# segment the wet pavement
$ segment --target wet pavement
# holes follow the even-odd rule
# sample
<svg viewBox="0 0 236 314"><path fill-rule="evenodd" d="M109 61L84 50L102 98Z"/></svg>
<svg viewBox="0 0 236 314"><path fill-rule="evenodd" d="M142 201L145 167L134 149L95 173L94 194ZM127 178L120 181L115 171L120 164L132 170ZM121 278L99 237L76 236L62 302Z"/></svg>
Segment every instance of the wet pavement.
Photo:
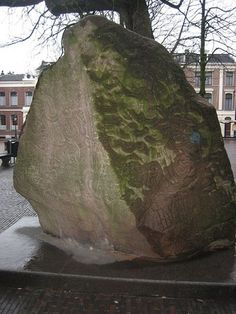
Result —
<svg viewBox="0 0 236 314"><path fill-rule="evenodd" d="M0 313L171 313L236 313L235 301L226 301L225 295L236 296L236 263L234 249L222 251L196 259L179 263L165 264L152 263L139 260L113 263L105 265L100 265L81 263L81 260L72 248L68 250L68 243L60 243L52 237L43 235L36 216L29 203L14 190L12 181L13 167L6 169L0 169L0 307ZM64 287L66 281L72 282L72 277L63 279L63 284L57 284L49 288L44 276L42 281L45 285L44 289L35 278L37 273L44 274L49 278L51 273L61 276L74 276L82 283L84 279L88 283L81 287ZM236 178L236 140L226 140L225 145L231 162L233 173ZM224 299L208 300L211 291L222 293ZM13 284L14 279L10 276L15 271L23 272L25 277L21 278ZM29 285L22 285L28 276L35 276ZM209 290L205 290L207 284L212 284ZM171 286L166 286L167 282L171 282ZM216 283L222 285L216 289ZM231 291L222 292L229 288L230 286ZM6 273L8 279L3 281ZM190 289L191 284L197 285ZM100 281L95 283L97 277ZM178 298L172 298L175 294ZM206 295L201 293L207 291ZM17 273L14 278L18 278ZM152 296L156 290L156 295ZM201 297L205 299L199 301Z"/></svg>
<svg viewBox="0 0 236 314"><path fill-rule="evenodd" d="M16 288L10 287L3 290L0 286L0 310L2 314L22 313L23 314L27 313L34 314L38 313L51 314L56 314L60 313L65 314L92 314L96 313L101 314L116 314L114 313L127 314L236 314L236 304L232 301L225 301L221 299L215 300L190 299L158 297L149 297L115 294L95 294L81 293L74 290L43 288Z"/></svg>
<svg viewBox="0 0 236 314"><path fill-rule="evenodd" d="M51 272L61 274L66 274L87 275L107 277L152 280L167 280L180 281L205 282L236 283L236 261L234 249L225 250L197 258L188 261L164 264L148 261L138 260L118 262L102 265L81 263L81 257L76 254L73 249L68 249L67 242L56 239L43 233L36 218L30 217L24 217L7 230L2 233L0 237L0 251L5 253L0 255L0 270L24 271Z"/></svg>
<svg viewBox="0 0 236 314"><path fill-rule="evenodd" d="M231 166L235 180L236 178L236 139L226 139L225 141L224 139L225 148L227 152L228 156L230 160Z"/></svg>

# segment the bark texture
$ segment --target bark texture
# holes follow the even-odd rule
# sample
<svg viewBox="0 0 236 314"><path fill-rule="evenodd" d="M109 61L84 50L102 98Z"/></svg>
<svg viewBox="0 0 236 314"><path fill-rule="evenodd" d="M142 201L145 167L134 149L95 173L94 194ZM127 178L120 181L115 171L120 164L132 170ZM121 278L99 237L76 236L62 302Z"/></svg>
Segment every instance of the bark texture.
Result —
<svg viewBox="0 0 236 314"><path fill-rule="evenodd" d="M115 11L121 15L124 22L124 26L129 29L142 35L151 38L153 38L152 28L147 5L145 0L118 0L114 1L110 0L102 0L98 1L92 0L58 0L46 0L46 4L50 11L55 15L59 15L63 13L79 12L80 13L95 11L102 11L106 10Z"/></svg>
<svg viewBox="0 0 236 314"><path fill-rule="evenodd" d="M0 0L0 6L17 7L21 7L35 5L43 1L41 0Z"/></svg>

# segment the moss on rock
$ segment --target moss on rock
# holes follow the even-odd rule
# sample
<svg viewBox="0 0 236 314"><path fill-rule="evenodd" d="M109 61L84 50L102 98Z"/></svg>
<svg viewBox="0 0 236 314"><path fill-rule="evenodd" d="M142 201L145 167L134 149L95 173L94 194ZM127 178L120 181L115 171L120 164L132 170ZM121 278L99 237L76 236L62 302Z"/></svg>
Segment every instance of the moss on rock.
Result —
<svg viewBox="0 0 236 314"><path fill-rule="evenodd" d="M20 152L15 171L15 184L17 189L34 203L44 229L56 235L74 237L79 240L99 245L105 242L115 249L131 253L135 256L145 256L155 258L178 258L215 247L214 242L233 244L235 208L234 200L235 188L229 162L224 149L215 110L195 94L193 88L187 83L183 72L164 48L156 42L129 31L101 17L86 17L79 23L66 31L64 37L65 55L51 68L44 72L40 78L20 146ZM218 230L225 225L223 236ZM224 172L220 171L222 160L224 165ZM32 142L34 150L31 155L30 149ZM59 223L57 228L53 219ZM24 185L20 182L24 177ZM63 189L59 186L63 181ZM43 215L46 207L47 214Z"/></svg>

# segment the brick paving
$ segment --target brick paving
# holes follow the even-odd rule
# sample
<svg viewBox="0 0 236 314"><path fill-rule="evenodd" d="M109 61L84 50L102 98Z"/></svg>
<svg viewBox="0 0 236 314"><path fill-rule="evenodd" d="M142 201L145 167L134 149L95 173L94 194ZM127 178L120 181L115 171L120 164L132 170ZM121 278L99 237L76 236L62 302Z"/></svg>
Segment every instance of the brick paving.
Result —
<svg viewBox="0 0 236 314"><path fill-rule="evenodd" d="M0 313L5 314L21 313L25 314L29 313L34 314L38 313L43 314L66 313L64 314L75 313L88 313L111 314L115 313L138 314L194 314L232 314L236 313L236 304L229 300L225 301L221 300L180 299L161 297L144 297L128 295L98 294L93 294L83 293L72 290L45 288L26 288L0 287Z"/></svg>

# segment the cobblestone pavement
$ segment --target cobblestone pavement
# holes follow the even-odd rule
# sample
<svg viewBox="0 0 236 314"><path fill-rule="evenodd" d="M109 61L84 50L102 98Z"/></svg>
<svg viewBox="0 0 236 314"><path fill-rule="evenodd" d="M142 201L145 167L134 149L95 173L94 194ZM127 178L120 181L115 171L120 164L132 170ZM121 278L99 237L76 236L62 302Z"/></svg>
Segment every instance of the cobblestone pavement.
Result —
<svg viewBox="0 0 236 314"><path fill-rule="evenodd" d="M2 168L0 165L0 232L5 230L15 223L20 219L25 216L34 216L36 215L29 203L20 195L16 192L13 186L13 179L12 181L13 173L13 167L7 168Z"/></svg>
<svg viewBox="0 0 236 314"><path fill-rule="evenodd" d="M26 288L0 287L0 314L7 314L17 313L28 314L26 313L34 314L38 313L47 314L55 314L59 313L68 314L72 313L77 314L87 313L90 314L97 313L101 314L105 313L110 314L122 313L131 314L217 314L236 314L236 304L228 300L227 301L221 300L179 299L160 297L144 297L125 295L117 295L91 294L78 292L75 290L31 288Z"/></svg>

